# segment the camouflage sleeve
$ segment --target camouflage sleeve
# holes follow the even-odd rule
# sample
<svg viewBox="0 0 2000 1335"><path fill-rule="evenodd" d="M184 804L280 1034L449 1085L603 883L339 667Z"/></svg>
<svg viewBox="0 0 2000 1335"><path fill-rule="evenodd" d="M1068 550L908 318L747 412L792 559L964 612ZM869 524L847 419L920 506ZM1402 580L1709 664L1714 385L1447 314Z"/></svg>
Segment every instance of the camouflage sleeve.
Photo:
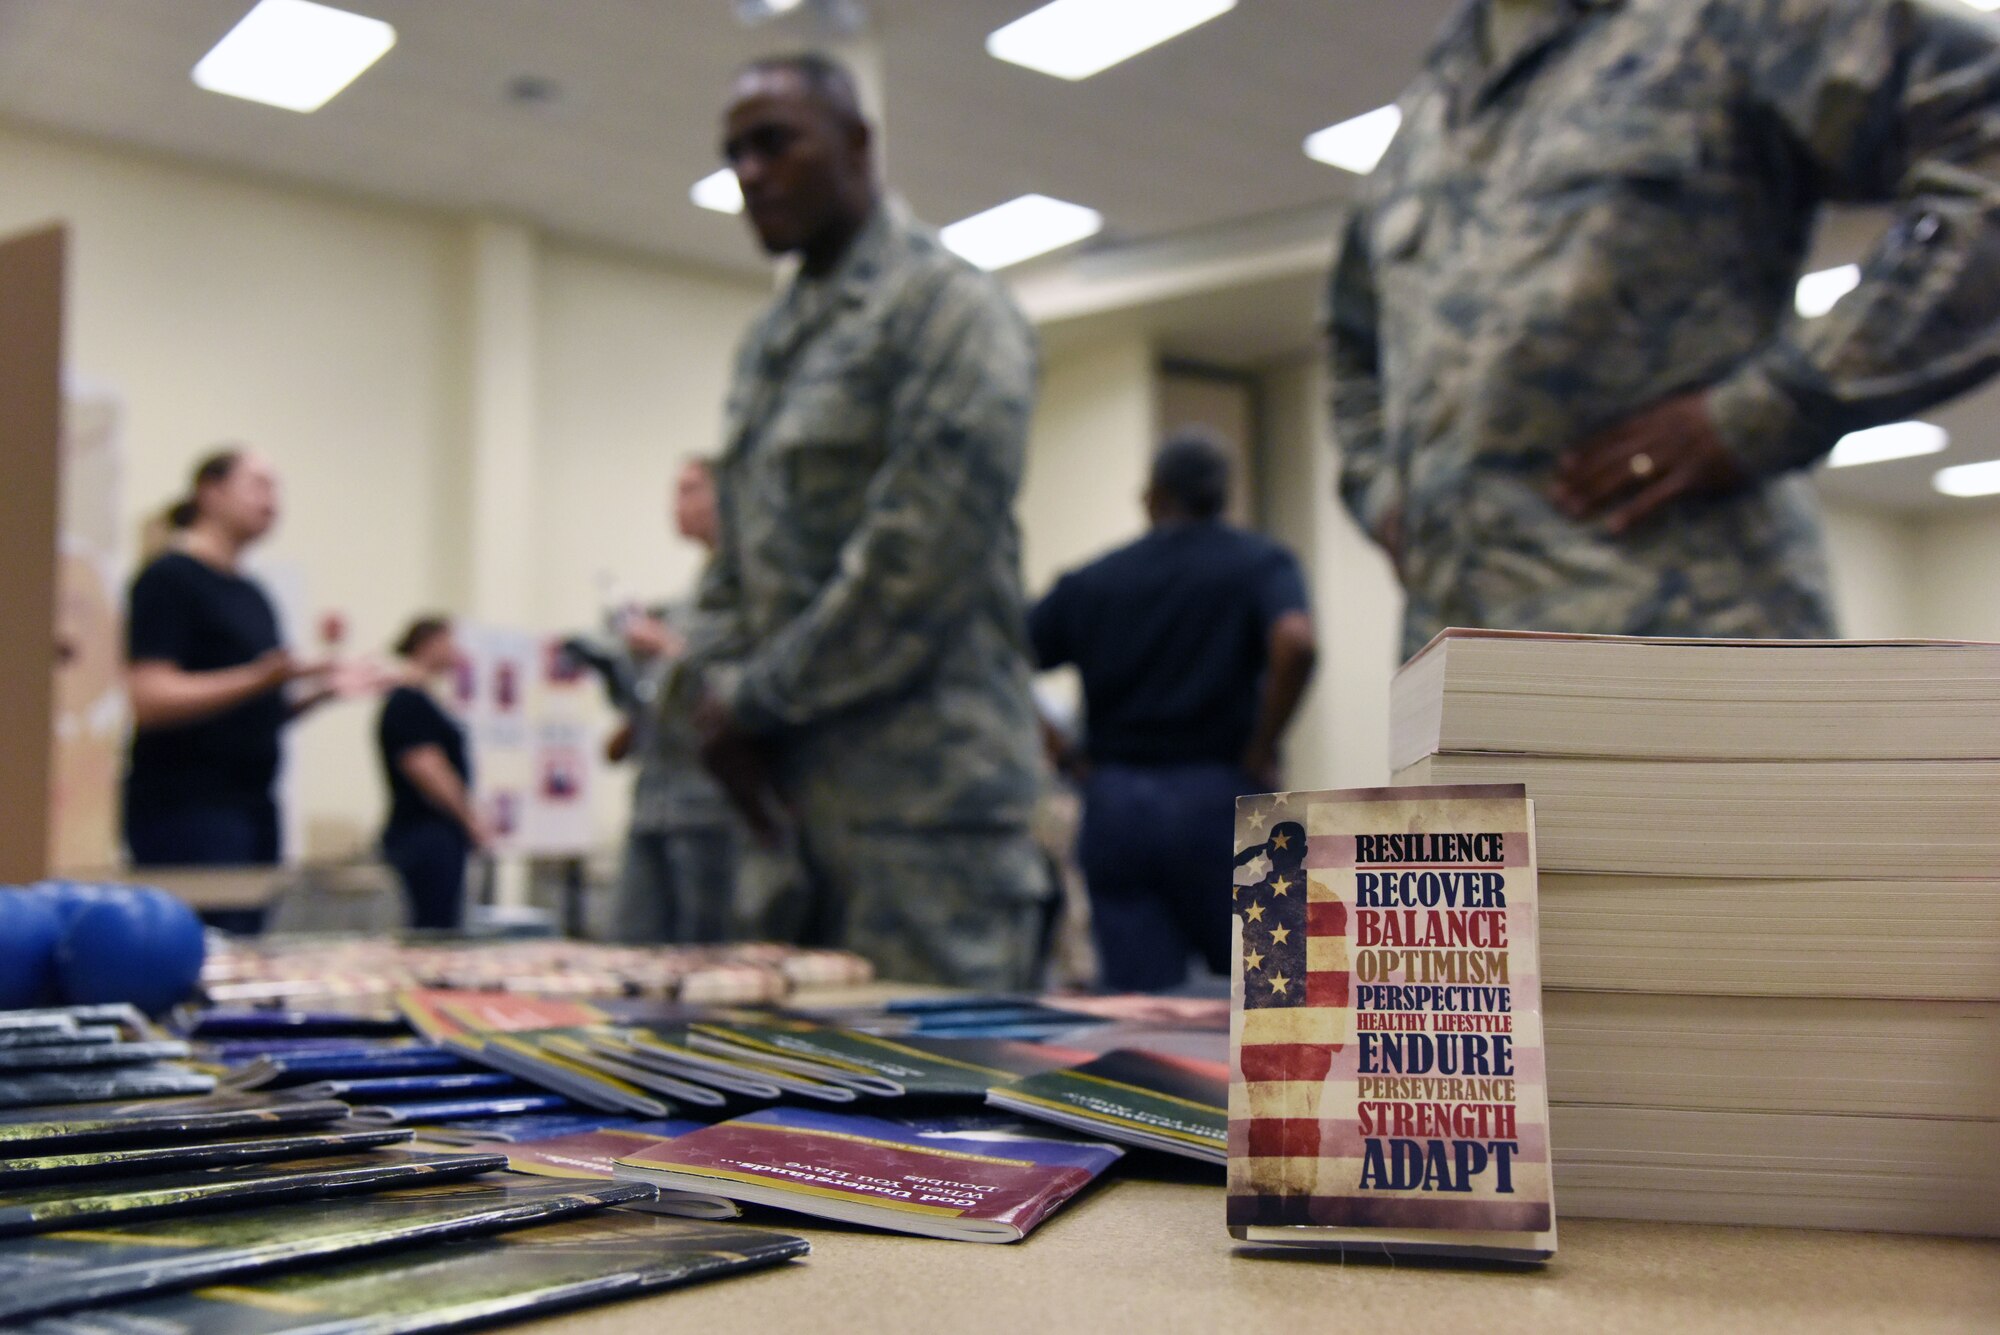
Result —
<svg viewBox="0 0 2000 1335"><path fill-rule="evenodd" d="M2000 51L2000 32L1990 20L1952 13L1926 0L1761 0L1752 61L1753 96L1777 118L1801 152L1818 193L1826 199L1897 204L1895 222L1863 263L1861 286L1817 321L1789 320L1771 346L1712 390L1709 406L1724 440L1748 470L1762 476L1812 463L1846 432L1912 414L1973 387L2000 368Z"/></svg>
<svg viewBox="0 0 2000 1335"><path fill-rule="evenodd" d="M748 642L747 632L743 629L740 585L729 544L724 541L709 559L698 576L695 599L688 612L685 634L688 642L687 659L695 663L710 663L739 656Z"/></svg>
<svg viewBox="0 0 2000 1335"><path fill-rule="evenodd" d="M802 613L759 643L737 677L730 701L738 721L753 732L798 725L905 688L933 663L944 635L992 588L978 573L1004 547L1023 466L1035 375L1035 343L1027 325L981 275L955 270L914 315L912 328L896 342L908 351L904 374L891 395L885 430L889 453L869 485L863 518L841 551L836 573Z"/></svg>
<svg viewBox="0 0 2000 1335"><path fill-rule="evenodd" d="M1377 299L1365 231L1366 211L1356 210L1346 225L1330 281L1328 299L1331 417L1340 456L1339 488L1342 500L1364 530L1373 536L1402 505L1399 474L1387 451L1381 420L1381 400L1377 340Z"/></svg>

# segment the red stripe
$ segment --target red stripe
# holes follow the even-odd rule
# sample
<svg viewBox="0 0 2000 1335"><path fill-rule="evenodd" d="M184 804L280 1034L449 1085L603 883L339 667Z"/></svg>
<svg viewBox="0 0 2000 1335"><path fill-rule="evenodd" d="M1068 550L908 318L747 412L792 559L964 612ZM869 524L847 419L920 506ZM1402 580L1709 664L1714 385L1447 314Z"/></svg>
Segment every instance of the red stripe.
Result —
<svg viewBox="0 0 2000 1335"><path fill-rule="evenodd" d="M1325 1079L1331 1067L1333 1049L1326 1045L1310 1044L1244 1044L1239 1052L1243 1080L1254 1082L1289 1081L1319 1081Z"/></svg>
<svg viewBox="0 0 2000 1335"><path fill-rule="evenodd" d="M1344 937L1346 933L1346 906L1339 902L1314 902L1308 905L1307 927L1308 937Z"/></svg>
<svg viewBox="0 0 2000 1335"><path fill-rule="evenodd" d="M1315 1118L1258 1118L1248 1121L1247 1152L1250 1157L1318 1159L1321 1151L1321 1123Z"/></svg>
<svg viewBox="0 0 2000 1335"><path fill-rule="evenodd" d="M1307 976L1306 1005L1310 1007L1346 1007L1349 1003L1350 973L1346 970L1309 972Z"/></svg>

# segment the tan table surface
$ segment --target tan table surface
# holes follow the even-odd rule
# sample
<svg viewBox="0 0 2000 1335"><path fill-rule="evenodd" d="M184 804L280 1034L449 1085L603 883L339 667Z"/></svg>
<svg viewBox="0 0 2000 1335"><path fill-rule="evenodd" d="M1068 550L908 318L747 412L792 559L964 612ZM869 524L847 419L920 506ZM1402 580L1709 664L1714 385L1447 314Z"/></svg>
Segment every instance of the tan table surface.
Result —
<svg viewBox="0 0 2000 1335"><path fill-rule="evenodd" d="M1220 1185L1204 1185L1198 1168L1185 1177L1125 1176L1078 1200L1021 1243L1008 1246L937 1241L761 1216L757 1224L810 1237L813 1256L772 1271L586 1310L520 1327L550 1335L637 1335L641 1332L754 1332L758 1334L981 1335L985 1332L1248 1332L1283 1335L1374 1329L1401 1333L1716 1332L2000 1332L2000 1242L1864 1234L1577 1220L1560 1222L1559 1255L1541 1269L1340 1260L1323 1255L1239 1249L1223 1229Z"/></svg>

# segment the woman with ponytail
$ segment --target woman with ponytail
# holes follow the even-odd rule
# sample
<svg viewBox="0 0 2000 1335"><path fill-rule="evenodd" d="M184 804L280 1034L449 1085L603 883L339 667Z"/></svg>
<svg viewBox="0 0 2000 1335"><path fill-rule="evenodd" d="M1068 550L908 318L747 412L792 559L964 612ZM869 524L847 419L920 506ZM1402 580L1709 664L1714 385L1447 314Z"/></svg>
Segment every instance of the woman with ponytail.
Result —
<svg viewBox="0 0 2000 1335"><path fill-rule="evenodd" d="M243 553L272 529L278 516L277 480L268 462L247 450L229 448L207 456L195 469L189 492L166 512L171 541L141 572L131 586L127 627L127 673L134 727L124 791L124 834L134 866L254 865L278 862L280 821L274 792L282 729L291 719L333 695L331 665L298 663L282 646L273 605L261 587L239 569Z"/></svg>

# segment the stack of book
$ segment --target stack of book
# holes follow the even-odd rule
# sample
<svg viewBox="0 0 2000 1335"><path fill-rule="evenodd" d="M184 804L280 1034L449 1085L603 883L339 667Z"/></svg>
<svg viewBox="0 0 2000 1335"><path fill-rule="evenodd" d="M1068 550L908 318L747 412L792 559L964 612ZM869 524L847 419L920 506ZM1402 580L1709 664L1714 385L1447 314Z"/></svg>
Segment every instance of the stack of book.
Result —
<svg viewBox="0 0 2000 1335"><path fill-rule="evenodd" d="M1448 631L1402 668L1393 686L1391 756L1397 784L1525 783L1537 807L1548 1081L1558 1195L1567 1214L2000 1236L2000 893L2000 646L1939 643L1671 641Z"/></svg>

